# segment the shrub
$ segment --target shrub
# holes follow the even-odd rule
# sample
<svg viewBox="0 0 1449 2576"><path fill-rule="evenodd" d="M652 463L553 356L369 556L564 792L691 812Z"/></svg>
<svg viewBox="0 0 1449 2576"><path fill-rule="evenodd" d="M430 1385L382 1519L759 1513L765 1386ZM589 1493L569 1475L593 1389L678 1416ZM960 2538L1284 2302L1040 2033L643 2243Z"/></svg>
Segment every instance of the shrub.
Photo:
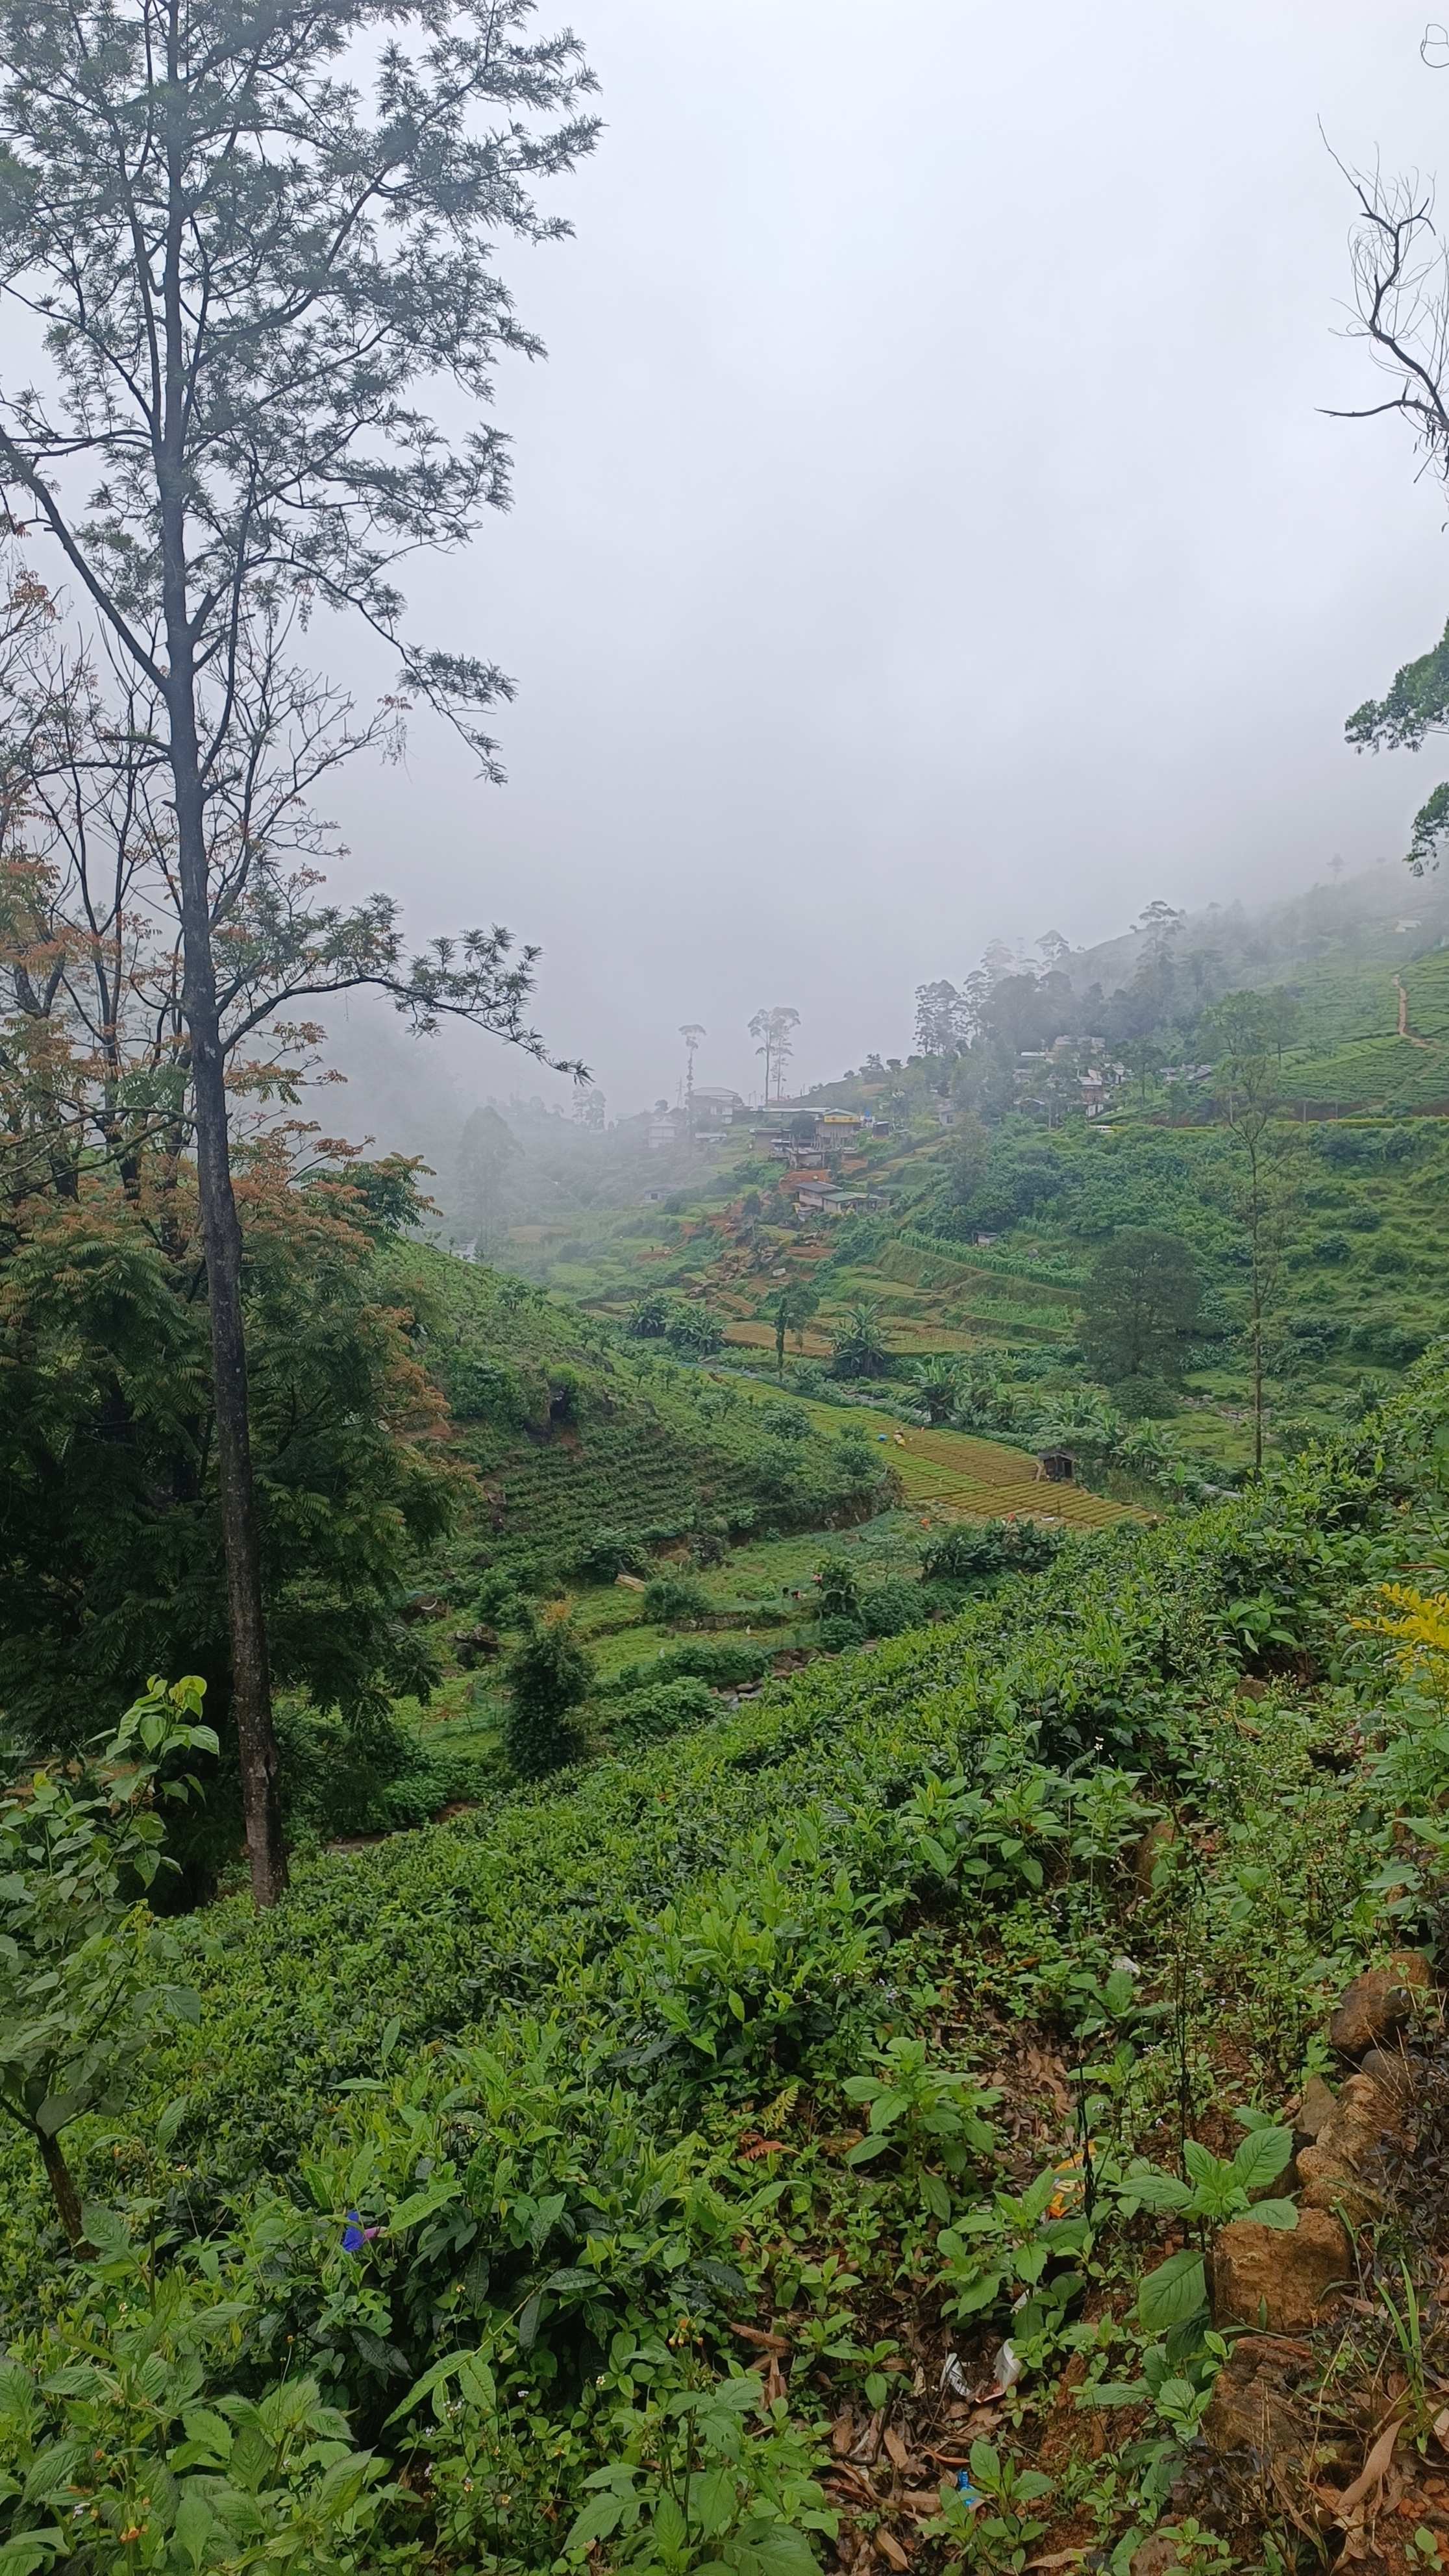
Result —
<svg viewBox="0 0 1449 2576"><path fill-rule="evenodd" d="M670 1574L656 1577L647 1583L642 1599L642 1617L647 1624L667 1624L697 1619L708 1614L711 1607L709 1596L698 1582L686 1575Z"/></svg>
<svg viewBox="0 0 1449 2576"><path fill-rule="evenodd" d="M604 1583L615 1581L620 1573L642 1574L650 1563L648 1548L638 1534L624 1529L603 1528L595 1531L582 1550L577 1561L576 1570L586 1580Z"/></svg>
<svg viewBox="0 0 1449 2576"><path fill-rule="evenodd" d="M768 1669L775 1649L744 1640L722 1639L686 1643L670 1650L667 1660L670 1672L691 1675L718 1688L736 1688L757 1682Z"/></svg>
<svg viewBox="0 0 1449 2576"><path fill-rule="evenodd" d="M505 1626L517 1625L524 1611L522 1592L523 1572L516 1567L491 1569L483 1578L473 1599L472 1610L475 1622L486 1625Z"/></svg>
<svg viewBox="0 0 1449 2576"><path fill-rule="evenodd" d="M923 1574L928 1583L975 1583L1008 1571L1035 1572L1050 1564L1061 1543L1059 1536L1031 1519L1013 1520L992 1519L984 1523L958 1523L922 1553Z"/></svg>
<svg viewBox="0 0 1449 2576"><path fill-rule="evenodd" d="M797 1405L777 1402L764 1406L760 1418L761 1428L772 1438L793 1443L809 1439L812 1427L810 1417Z"/></svg>
<svg viewBox="0 0 1449 2576"><path fill-rule="evenodd" d="M1407 1368L1423 1354L1430 1338L1426 1333L1385 1321L1370 1321L1358 1327L1352 1335L1351 1346L1355 1355L1377 1367L1397 1369Z"/></svg>
<svg viewBox="0 0 1449 2576"><path fill-rule="evenodd" d="M820 1645L830 1652L838 1652L863 1643L867 1632L860 1618L839 1614L830 1614L821 1619L818 1632Z"/></svg>
<svg viewBox="0 0 1449 2576"><path fill-rule="evenodd" d="M593 1670L565 1614L546 1615L518 1649L507 1668L508 1706L502 1735L508 1764L520 1778L541 1778L575 1760L582 1749L582 1733L570 1714L589 1693Z"/></svg>
<svg viewBox="0 0 1449 2576"><path fill-rule="evenodd" d="M641 1745L661 1740L708 1720L718 1708L713 1694L704 1681L683 1676L649 1685L630 1694L610 1717L610 1731L615 1743L626 1746Z"/></svg>
<svg viewBox="0 0 1449 2576"><path fill-rule="evenodd" d="M828 1374L818 1361L802 1360L795 1363L790 1372L790 1384L800 1397L821 1398L829 1384Z"/></svg>
<svg viewBox="0 0 1449 2576"><path fill-rule="evenodd" d="M719 1320L700 1304L684 1304L673 1308L666 1329L666 1335L670 1348L683 1356L702 1357L710 1355L720 1348L723 1336Z"/></svg>
<svg viewBox="0 0 1449 2576"><path fill-rule="evenodd" d="M847 1558L839 1554L832 1554L822 1559L816 1571L815 1579L819 1592L819 1607L822 1618L856 1619L860 1604L860 1585L857 1570Z"/></svg>
<svg viewBox="0 0 1449 2576"><path fill-rule="evenodd" d="M894 1577L865 1592L860 1600L860 1618L868 1635L891 1638L925 1622L930 1606L923 1598L920 1583Z"/></svg>

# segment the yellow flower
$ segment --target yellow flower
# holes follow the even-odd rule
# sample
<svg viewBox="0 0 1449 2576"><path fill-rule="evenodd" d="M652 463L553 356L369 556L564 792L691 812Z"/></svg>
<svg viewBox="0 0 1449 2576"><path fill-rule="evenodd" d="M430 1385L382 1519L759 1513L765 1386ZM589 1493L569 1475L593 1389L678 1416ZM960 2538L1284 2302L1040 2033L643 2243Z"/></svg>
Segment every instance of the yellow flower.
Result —
<svg viewBox="0 0 1449 2576"><path fill-rule="evenodd" d="M1425 1594L1410 1586L1390 1583L1380 1587L1378 1597L1381 1607L1377 1614L1354 1620L1351 1624L1356 1629L1393 1641L1396 1661L1407 1678L1426 1682L1436 1696L1449 1701L1449 1592Z"/></svg>

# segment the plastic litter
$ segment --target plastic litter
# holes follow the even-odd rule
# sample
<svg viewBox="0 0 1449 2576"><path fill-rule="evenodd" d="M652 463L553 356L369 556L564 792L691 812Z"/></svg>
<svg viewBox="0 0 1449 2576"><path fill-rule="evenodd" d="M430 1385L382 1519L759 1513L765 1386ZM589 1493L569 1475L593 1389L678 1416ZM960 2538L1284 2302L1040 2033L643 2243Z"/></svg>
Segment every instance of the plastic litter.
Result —
<svg viewBox="0 0 1449 2576"><path fill-rule="evenodd" d="M984 2503L986 2499L974 2486L969 2471L959 2471L956 2481L958 2499L962 2505L969 2509L975 2509Z"/></svg>
<svg viewBox="0 0 1449 2576"><path fill-rule="evenodd" d="M341 2241L342 2250L352 2253L358 2252L381 2232L379 2226L364 2227L359 2214L355 2209L349 2209Z"/></svg>
<svg viewBox="0 0 1449 2576"><path fill-rule="evenodd" d="M958 2355L953 2351L947 2353L941 2371L939 2385L957 2398L969 2401L973 2395Z"/></svg>
<svg viewBox="0 0 1449 2576"><path fill-rule="evenodd" d="M1114 1956L1110 1963L1112 1972L1126 1974L1134 1978L1141 1973L1137 1963L1129 1956L1125 1953Z"/></svg>
<svg viewBox="0 0 1449 2576"><path fill-rule="evenodd" d="M993 2364L994 2382L993 2395L1003 2395L1021 2379L1024 2366L1009 2341L1005 2341L998 2349Z"/></svg>

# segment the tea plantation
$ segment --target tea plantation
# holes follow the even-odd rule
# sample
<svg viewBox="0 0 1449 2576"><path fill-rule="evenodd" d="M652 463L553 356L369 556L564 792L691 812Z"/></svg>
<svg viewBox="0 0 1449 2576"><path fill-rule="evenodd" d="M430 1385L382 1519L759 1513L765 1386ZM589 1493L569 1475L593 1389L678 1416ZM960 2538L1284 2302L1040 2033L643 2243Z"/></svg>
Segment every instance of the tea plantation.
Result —
<svg viewBox="0 0 1449 2576"><path fill-rule="evenodd" d="M1449 1777L1449 1607L1444 1596L1449 1374L1430 1356L1382 1411L1226 1500L1064 1538L936 1624L828 1658L673 1733L419 1831L301 1861L284 1905L256 1919L235 1899L147 1933L176 2012L119 2095L67 2129L87 2242L68 2252L34 2146L16 2130L5 2155L0 2567L415 2569L776 2569L1107 2564L1303 2567L1387 2480L1425 2565L1445 2520L1436 2457L1444 2061L1434 1980ZM1374 2029L1404 2072L1375 2076L1331 2008L1351 1978L1393 1956ZM23 1940L32 1789L8 1809L7 1938ZM1331 2159L1338 2126L1380 2104L1372 2152ZM1245 2397L1272 2363L1275 2413Z"/></svg>

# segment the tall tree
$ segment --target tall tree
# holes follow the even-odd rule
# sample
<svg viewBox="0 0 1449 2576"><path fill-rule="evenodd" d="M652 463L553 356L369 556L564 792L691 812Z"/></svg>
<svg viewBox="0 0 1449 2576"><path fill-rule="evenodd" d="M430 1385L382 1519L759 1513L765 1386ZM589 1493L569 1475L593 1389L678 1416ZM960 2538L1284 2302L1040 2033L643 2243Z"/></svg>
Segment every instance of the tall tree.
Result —
<svg viewBox="0 0 1449 2576"><path fill-rule="evenodd" d="M319 606L352 613L399 653L399 694L443 711L493 766L480 714L510 689L496 667L404 640L396 568L417 547L461 544L506 493L506 451L486 416L498 351L536 352L491 264L491 235L504 230L533 243L565 228L540 218L528 188L592 148L596 125L577 111L591 80L572 35L523 43L529 0L327 0L250 12L215 0L16 0L4 12L5 85L0 97L0 291L45 329L45 377L0 385L0 496L10 517L46 531L135 686L150 695L167 776L181 952L180 991L206 1268L235 1702L254 1899L273 1903L285 1881L248 1419L240 1232L232 1183L217 946L236 904L236 881L268 854L249 781L285 768L298 690L284 653L290 625ZM451 378L474 425L453 436L426 412L419 389ZM346 711L302 687L301 731L346 740ZM499 1008L485 940L472 1016Z"/></svg>
<svg viewBox="0 0 1449 2576"><path fill-rule="evenodd" d="M758 1010L749 1023L749 1033L759 1041L756 1051L763 1056L765 1071L764 1094L766 1105L773 1097L780 1097L784 1067L793 1051L793 1030L799 1025L800 1013L788 1005Z"/></svg>
<svg viewBox="0 0 1449 2576"><path fill-rule="evenodd" d="M1449 261L1435 217L1433 189L1418 178L1390 177L1377 167L1371 172L1344 171L1360 210L1350 242L1356 318L1349 331L1363 340L1392 387L1382 402L1333 415L1358 419L1396 411L1408 422L1429 471L1449 482ZM1435 647L1400 668L1383 700L1365 702L1347 719L1346 738L1357 750L1420 749L1431 736L1449 731L1449 632L1449 625ZM1449 830L1449 781L1438 784L1414 816L1406 862L1416 876L1437 865Z"/></svg>
<svg viewBox="0 0 1449 2576"><path fill-rule="evenodd" d="M803 1349L804 1328L819 1307L819 1294L804 1280L786 1283L773 1300L777 1376L783 1380L784 1352L787 1332L794 1330L798 1349Z"/></svg>
<svg viewBox="0 0 1449 2576"><path fill-rule="evenodd" d="M1166 1380L1181 1374L1191 1333L1199 1318L1201 1294L1197 1265L1187 1244L1162 1230L1145 1228L1120 1230L1098 1258L1088 1285L1078 1336L1091 1368L1109 1382L1133 1379Z"/></svg>

